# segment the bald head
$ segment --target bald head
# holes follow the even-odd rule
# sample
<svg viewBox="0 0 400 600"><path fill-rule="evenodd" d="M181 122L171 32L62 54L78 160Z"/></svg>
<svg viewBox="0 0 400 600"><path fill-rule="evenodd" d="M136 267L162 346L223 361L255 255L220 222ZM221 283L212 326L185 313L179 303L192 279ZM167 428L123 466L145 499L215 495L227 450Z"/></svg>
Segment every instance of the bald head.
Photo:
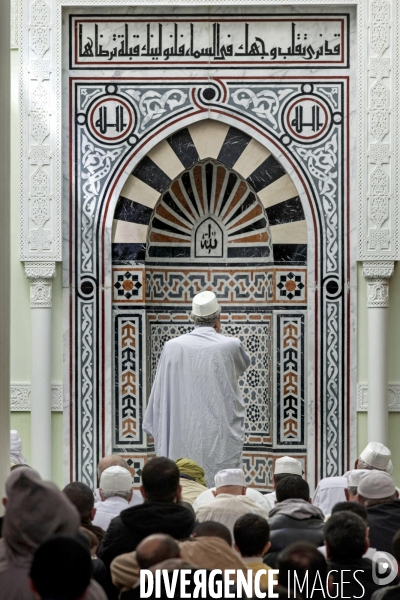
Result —
<svg viewBox="0 0 400 600"><path fill-rule="evenodd" d="M167 559L180 558L180 552L178 544L171 536L164 534L154 534L146 538L137 546L136 555L137 563L141 569L147 569Z"/></svg>
<svg viewBox="0 0 400 600"><path fill-rule="evenodd" d="M130 471L128 463L120 456L112 454L113 455L108 455L104 457L99 461L98 466L98 479L100 480L102 474L104 470L112 466L119 466L124 468Z"/></svg>

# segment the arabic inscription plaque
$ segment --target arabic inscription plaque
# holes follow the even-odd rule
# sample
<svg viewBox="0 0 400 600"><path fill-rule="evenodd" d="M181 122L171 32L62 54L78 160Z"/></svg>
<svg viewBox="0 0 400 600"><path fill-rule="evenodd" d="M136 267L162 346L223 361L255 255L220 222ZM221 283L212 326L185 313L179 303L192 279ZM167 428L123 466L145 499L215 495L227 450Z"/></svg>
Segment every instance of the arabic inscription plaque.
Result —
<svg viewBox="0 0 400 600"><path fill-rule="evenodd" d="M203 68L227 67L274 68L277 64L289 68L309 68L313 65L320 67L348 67L349 57L349 19L347 14L324 15L324 17L301 14L260 15L234 16L222 15L214 16L198 15L175 15L174 18L124 15L87 17L74 15L70 16L71 69L118 68L126 69L155 67L160 68L192 67Z"/></svg>

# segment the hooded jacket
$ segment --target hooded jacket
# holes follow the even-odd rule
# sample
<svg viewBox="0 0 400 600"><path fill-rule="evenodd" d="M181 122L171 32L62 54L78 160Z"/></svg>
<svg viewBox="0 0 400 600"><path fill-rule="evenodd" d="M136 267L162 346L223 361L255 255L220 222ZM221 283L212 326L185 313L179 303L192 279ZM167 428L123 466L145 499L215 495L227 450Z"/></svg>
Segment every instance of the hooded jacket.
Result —
<svg viewBox="0 0 400 600"><path fill-rule="evenodd" d="M288 499L275 505L269 514L270 536L271 546L270 550L264 558L264 563L273 567L275 566L278 553L295 541L305 541L316 545L317 547L322 545L324 538L323 530L324 526L324 516L321 510L304 500L298 499Z"/></svg>
<svg viewBox="0 0 400 600"><path fill-rule="evenodd" d="M0 542L0 600L32 600L32 595L28 582L29 572L35 551L50 536L59 533L74 535L78 534L79 518L77 510L63 494L52 483L44 482L36 471L27 467L21 467L10 474L6 482L6 490L8 501L3 529L3 538ZM98 584L92 581L85 595L85 600L106 600L105 594Z"/></svg>
<svg viewBox="0 0 400 600"><path fill-rule="evenodd" d="M173 502L159 502L147 501L140 505L131 507L121 512L119 516L113 519L110 524L99 550L98 555L108 568L115 557L123 553L132 552L143 539L150 535L157 533L169 534L177 540L189 537L195 524L195 516L185 507Z"/></svg>

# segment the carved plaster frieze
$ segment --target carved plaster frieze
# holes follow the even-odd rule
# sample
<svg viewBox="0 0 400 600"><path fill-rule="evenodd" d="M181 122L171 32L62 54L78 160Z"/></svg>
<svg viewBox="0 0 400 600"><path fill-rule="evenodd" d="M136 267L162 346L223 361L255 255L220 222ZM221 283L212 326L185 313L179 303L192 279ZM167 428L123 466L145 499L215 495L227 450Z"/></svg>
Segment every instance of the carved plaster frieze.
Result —
<svg viewBox="0 0 400 600"><path fill-rule="evenodd" d="M19 2L20 93L20 259L31 261L61 261L61 111L61 94L60 85L61 67L57 61L61 40L57 38L60 26L52 26L56 21L56 2L52 0L32 0Z"/></svg>
<svg viewBox="0 0 400 600"><path fill-rule="evenodd" d="M393 261L364 261L363 266L363 274L367 281L367 306L373 308L385 308L389 306L389 278L393 275L394 265Z"/></svg>
<svg viewBox="0 0 400 600"><path fill-rule="evenodd" d="M360 202L359 219L359 258L398 259L400 254L399 233L399 210L398 206L399 170L397 165L399 153L399 141L395 133L400 122L399 104L397 100L399 69L399 8L396 0L372 0L364 4L365 16L365 28L359 30L360 63L359 80L359 130L360 134L359 193Z"/></svg>
<svg viewBox="0 0 400 600"><path fill-rule="evenodd" d="M50 308L52 305L52 280L55 275L56 271L54 262L47 263L43 262L39 263L25 262L25 273L27 278L30 279L30 304L31 308Z"/></svg>
<svg viewBox="0 0 400 600"><path fill-rule="evenodd" d="M400 412L400 384L389 384L388 391L388 410L391 412ZM357 389L357 412L363 412L368 411L368 384L358 384Z"/></svg>
<svg viewBox="0 0 400 600"><path fill-rule="evenodd" d="M61 260L62 233L61 226L61 28L62 6L81 5L81 0L11 0L14 13L12 24L19 22L20 72L20 146L21 150L20 173L20 256L21 260ZM399 163L399 150L400 138L394 134L400 130L400 104L397 100L400 69L400 7L397 0L354 0L358 11L359 48L358 89L359 141L359 246L359 259L400 259L400 235L398 202L400 174ZM348 4L348 0L282 0L281 5L312 5L335 6ZM221 5L248 4L277 5L276 0L214 0L210 4ZM86 0L86 6L131 6L130 0ZM137 5L160 5L159 0L138 0ZM204 6L204 0L187 0L186 5ZM162 4L169 5L182 4L177 0L165 0Z"/></svg>
<svg viewBox="0 0 400 600"><path fill-rule="evenodd" d="M31 388L30 384L15 383L11 383L10 390L10 412L30 412L31 408ZM62 384L53 384L51 388L51 410L54 412L62 412L63 408L62 397Z"/></svg>

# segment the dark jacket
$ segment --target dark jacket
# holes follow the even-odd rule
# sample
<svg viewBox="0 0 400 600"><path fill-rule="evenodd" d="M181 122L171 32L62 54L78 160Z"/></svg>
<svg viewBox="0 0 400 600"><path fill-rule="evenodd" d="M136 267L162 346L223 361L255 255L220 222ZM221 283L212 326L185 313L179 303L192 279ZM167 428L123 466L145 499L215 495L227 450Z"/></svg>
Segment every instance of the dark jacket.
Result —
<svg viewBox="0 0 400 600"><path fill-rule="evenodd" d="M276 567L277 557L278 553L295 541L304 541L312 543L319 547L323 544L324 536L323 532L324 524L324 515L320 509L303 500L297 499L290 499L276 504L269 514L270 537L271 545L270 550L264 558L264 563L272 567Z"/></svg>
<svg viewBox="0 0 400 600"><path fill-rule="evenodd" d="M380 551L392 552L392 541L395 534L400 528L400 500L394 500L367 508L369 532L370 546Z"/></svg>
<svg viewBox="0 0 400 600"><path fill-rule="evenodd" d="M131 507L121 512L119 516L111 521L97 555L104 563L108 569L113 559L120 554L134 551L139 543L150 534L161 533L168 534L177 540L189 537L195 524L195 517L187 508L172 502L152 502L148 501L142 504Z"/></svg>
<svg viewBox="0 0 400 600"><path fill-rule="evenodd" d="M354 561L342 561L344 562L332 561L328 562L328 571L331 571L334 580L335 588L331 593L332 598L334 596L335 590L339 590L342 598L358 598L361 600L369 600L375 591L382 589L382 586L374 582L372 576L373 568L377 570L369 559L362 558Z"/></svg>
<svg viewBox="0 0 400 600"><path fill-rule="evenodd" d="M97 538L100 545L102 541L105 534L105 532L101 527L94 525L91 521L87 519L81 518L81 526L92 532Z"/></svg>

